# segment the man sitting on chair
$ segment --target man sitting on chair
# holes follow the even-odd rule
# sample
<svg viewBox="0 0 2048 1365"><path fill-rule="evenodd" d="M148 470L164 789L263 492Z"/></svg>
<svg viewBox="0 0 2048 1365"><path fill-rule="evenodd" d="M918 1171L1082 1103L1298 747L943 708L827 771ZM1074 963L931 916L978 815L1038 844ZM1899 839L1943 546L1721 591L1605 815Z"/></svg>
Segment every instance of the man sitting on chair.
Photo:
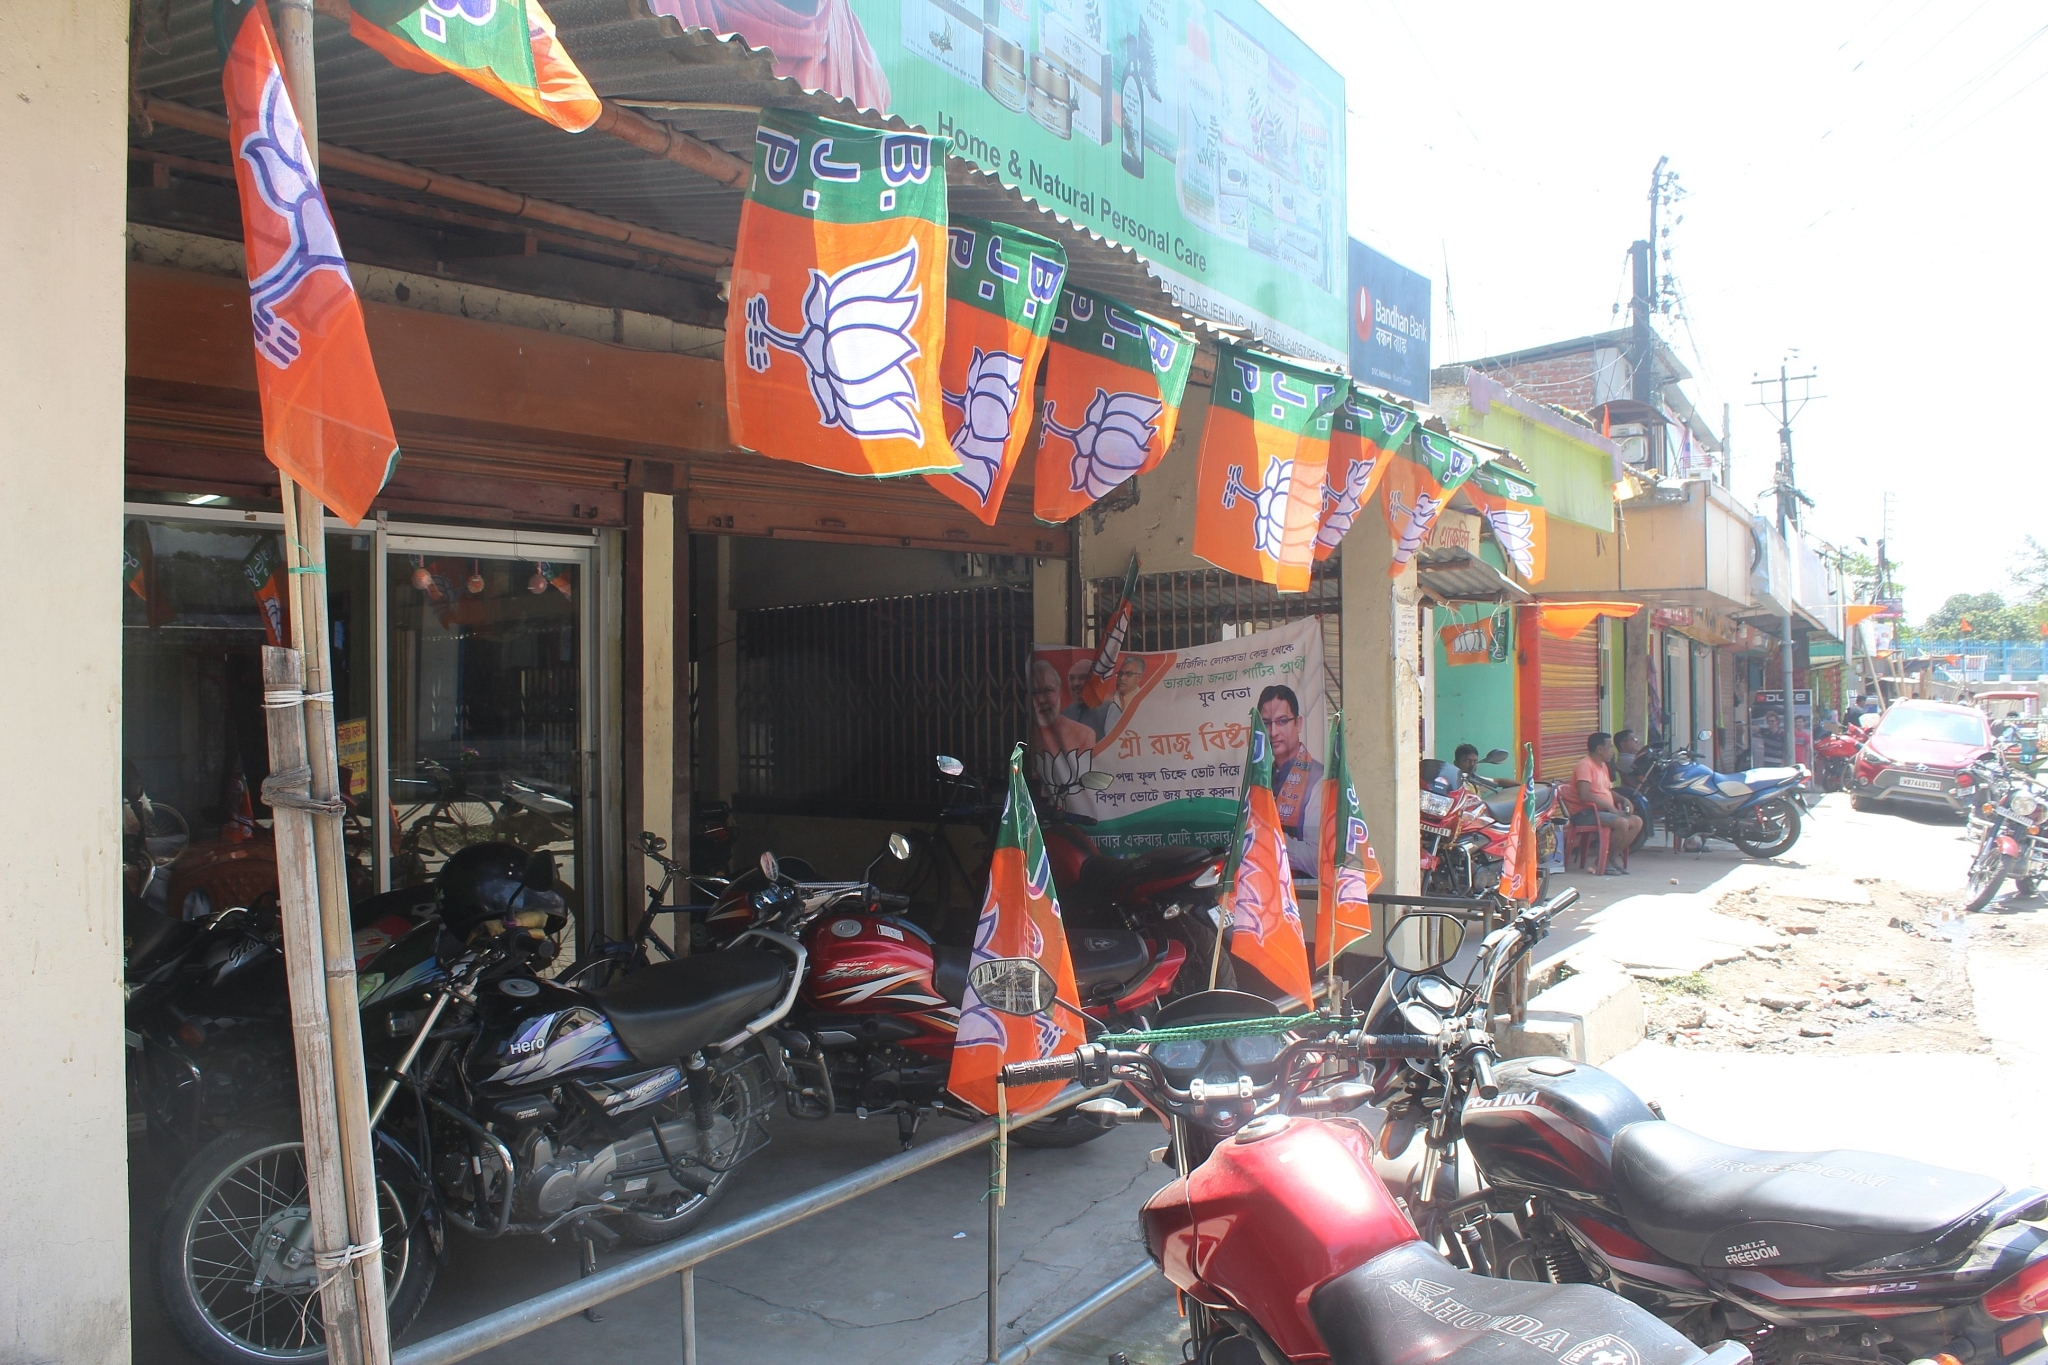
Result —
<svg viewBox="0 0 2048 1365"><path fill-rule="evenodd" d="M1595 732L1588 736L1586 757L1577 762L1564 801L1572 826L1606 826L1609 830L1609 855L1605 872L1609 875L1627 875L1626 869L1620 866L1619 853L1629 848L1642 827L1642 819L1623 810L1613 794L1610 766L1615 756L1612 736L1606 732Z"/></svg>

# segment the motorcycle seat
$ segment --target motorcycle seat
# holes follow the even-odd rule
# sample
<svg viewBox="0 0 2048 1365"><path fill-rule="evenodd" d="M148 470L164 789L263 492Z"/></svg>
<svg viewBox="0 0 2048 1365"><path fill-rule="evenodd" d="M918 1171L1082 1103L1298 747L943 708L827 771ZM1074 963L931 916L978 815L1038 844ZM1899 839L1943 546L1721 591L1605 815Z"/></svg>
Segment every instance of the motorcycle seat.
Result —
<svg viewBox="0 0 2048 1365"><path fill-rule="evenodd" d="M1129 931L1088 930L1068 932L1069 949L1082 1005L1090 1005L1117 1000L1151 965L1151 955L1142 937Z"/></svg>
<svg viewBox="0 0 2048 1365"><path fill-rule="evenodd" d="M1683 1265L1714 1269L1774 1268L1845 1269L1925 1245L1970 1217L2004 1191L1999 1180L1886 1155L1849 1150L1814 1152L1762 1151L1722 1144L1667 1122L1640 1122L1624 1128L1613 1141L1612 1168L1622 1207L1631 1228L1646 1244Z"/></svg>
<svg viewBox="0 0 2048 1365"><path fill-rule="evenodd" d="M741 947L644 966L593 994L623 1046L638 1061L649 1064L672 1062L728 1038L775 1003L788 987L789 964L767 949Z"/></svg>
<svg viewBox="0 0 2048 1365"><path fill-rule="evenodd" d="M1334 1365L1629 1365L1688 1365L1703 1358L1701 1349L1642 1308L1596 1286L1492 1279L1455 1268L1435 1249L1420 1241L1404 1244L1322 1284L1310 1297L1309 1310Z"/></svg>
<svg viewBox="0 0 2048 1365"><path fill-rule="evenodd" d="M1485 806L1494 820L1504 825L1511 823L1515 806L1521 794L1518 788L1496 799L1485 800ZM1556 785L1548 783L1536 783L1533 789L1535 811L1539 813L1549 807Z"/></svg>
<svg viewBox="0 0 2048 1365"><path fill-rule="evenodd" d="M1128 857L1094 855L1085 860L1072 892L1062 891L1062 903L1070 898L1095 904L1113 903L1137 886L1190 875L1218 855L1213 850L1185 847L1163 847Z"/></svg>

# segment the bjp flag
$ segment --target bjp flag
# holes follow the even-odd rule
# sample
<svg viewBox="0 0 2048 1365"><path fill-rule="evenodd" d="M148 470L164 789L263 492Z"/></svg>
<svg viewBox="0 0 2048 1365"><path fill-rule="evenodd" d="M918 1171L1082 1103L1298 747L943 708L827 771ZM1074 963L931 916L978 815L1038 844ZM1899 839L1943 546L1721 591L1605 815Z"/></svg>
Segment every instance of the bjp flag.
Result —
<svg viewBox="0 0 2048 1365"><path fill-rule="evenodd" d="M1503 868L1498 885L1499 894L1506 900L1526 903L1536 900L1541 886L1537 834L1532 814L1534 799L1535 764L1532 745L1525 745L1524 775L1518 793L1503 858Z"/></svg>
<svg viewBox="0 0 2048 1365"><path fill-rule="evenodd" d="M1086 1021L1076 1005L1078 993L1047 854L1023 770L1024 747L1019 744L1011 753L1007 802L992 856L988 888L974 939L948 1082L948 1091L987 1114L997 1111L997 1075L1004 1065L1073 1053L1085 1040ZM1046 1103L1063 1087L1058 1081L1014 1088L1008 1095L1008 1110L1016 1114Z"/></svg>
<svg viewBox="0 0 2048 1365"><path fill-rule="evenodd" d="M1322 796L1318 854L1318 893L1316 963L1325 966L1353 942L1372 932L1370 894L1385 878L1372 845L1354 784L1348 776L1342 714L1332 713Z"/></svg>
<svg viewBox="0 0 2048 1365"><path fill-rule="evenodd" d="M1490 462L1478 468L1465 487L1466 496L1480 509L1504 557L1526 581L1537 582L1544 578L1547 562L1547 518L1533 479Z"/></svg>
<svg viewBox="0 0 2048 1365"><path fill-rule="evenodd" d="M1223 569L1292 592L1306 591L1314 558L1335 412L1347 386L1343 376L1226 344L1221 348L1199 457L1194 553Z"/></svg>
<svg viewBox="0 0 2048 1365"><path fill-rule="evenodd" d="M450 74L507 103L573 134L591 127L602 114L602 101L557 39L555 27L537 0L434 0L385 25L352 8L349 17L350 35L401 68L427 74Z"/></svg>
<svg viewBox="0 0 2048 1365"><path fill-rule="evenodd" d="M1124 646L1127 641L1133 613L1139 573L1139 556L1133 550L1120 599L1102 630L1096 658L1082 689L1081 702L1086 707L1101 707L1117 692L1117 675Z"/></svg>
<svg viewBox="0 0 2048 1365"><path fill-rule="evenodd" d="M1312 990L1302 923L1294 891L1286 838L1272 788L1272 747L1263 719L1254 707L1241 788L1240 808L1220 902L1230 915L1232 955L1260 973L1287 998L1277 1003L1311 1004Z"/></svg>
<svg viewBox="0 0 2048 1365"><path fill-rule="evenodd" d="M754 169L741 213L730 286L725 367L728 418L733 444L763 455L850 475L883 477L951 472L962 463L947 444L939 378L945 328L946 194L942 140L923 133L880 131L784 110L764 110L757 128Z"/></svg>
<svg viewBox="0 0 2048 1365"><path fill-rule="evenodd" d="M1367 394L1354 386L1336 410L1331 432L1329 461L1323 491L1314 551L1316 561L1328 559L1351 528L1361 511L1371 505L1393 456L1415 427L1415 412Z"/></svg>
<svg viewBox="0 0 2048 1365"><path fill-rule="evenodd" d="M396 466L400 454L367 342L361 308L281 70L279 53L264 3L227 6L222 16L235 33L224 69L224 88L241 208L266 456L348 524L360 523Z"/></svg>
<svg viewBox="0 0 2048 1365"><path fill-rule="evenodd" d="M950 474L926 475L933 487L977 516L984 524L993 525L1030 428L1032 395L1049 340L1067 264L1063 248L1048 238L1004 225L956 215L949 226L944 348L938 372L948 438L961 466Z"/></svg>
<svg viewBox="0 0 2048 1365"><path fill-rule="evenodd" d="M1035 517L1046 523L1065 522L1133 476L1155 469L1172 441L1195 350L1194 341L1178 328L1101 294L1070 286L1063 293L1052 326L1034 489Z"/></svg>
<svg viewBox="0 0 2048 1365"><path fill-rule="evenodd" d="M1388 575L1396 577L1420 549L1429 532L1454 493L1468 482L1480 463L1477 453L1447 435L1420 429L1390 462L1385 479L1384 513L1395 542Z"/></svg>

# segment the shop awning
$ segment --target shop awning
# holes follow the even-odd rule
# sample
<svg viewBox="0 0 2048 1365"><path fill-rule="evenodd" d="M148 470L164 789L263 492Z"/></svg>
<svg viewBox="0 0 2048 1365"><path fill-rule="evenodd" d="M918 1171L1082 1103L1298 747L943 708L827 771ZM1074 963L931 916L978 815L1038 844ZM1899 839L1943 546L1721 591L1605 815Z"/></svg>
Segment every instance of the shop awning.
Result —
<svg viewBox="0 0 2048 1365"><path fill-rule="evenodd" d="M1533 594L1466 550L1451 548L1423 549L1416 556L1418 583L1424 593L1440 602L1519 602L1529 600Z"/></svg>
<svg viewBox="0 0 2048 1365"><path fill-rule="evenodd" d="M1542 629L1561 639L1574 638L1594 620L1602 616L1624 619L1634 616L1642 609L1641 603L1622 601L1544 601L1540 607Z"/></svg>

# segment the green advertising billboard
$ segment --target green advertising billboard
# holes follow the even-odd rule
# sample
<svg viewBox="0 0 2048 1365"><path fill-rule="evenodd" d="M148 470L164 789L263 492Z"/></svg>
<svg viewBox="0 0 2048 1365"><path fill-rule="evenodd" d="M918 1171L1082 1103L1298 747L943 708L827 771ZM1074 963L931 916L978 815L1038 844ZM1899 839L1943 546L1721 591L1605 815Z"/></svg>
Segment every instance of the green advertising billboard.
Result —
<svg viewBox="0 0 2048 1365"><path fill-rule="evenodd" d="M650 10L774 50L779 74L952 138L956 152L1081 225L1140 252L1186 310L1240 327L1282 351L1338 364L1347 358L1344 84L1339 74L1253 0L648 0Z"/></svg>

